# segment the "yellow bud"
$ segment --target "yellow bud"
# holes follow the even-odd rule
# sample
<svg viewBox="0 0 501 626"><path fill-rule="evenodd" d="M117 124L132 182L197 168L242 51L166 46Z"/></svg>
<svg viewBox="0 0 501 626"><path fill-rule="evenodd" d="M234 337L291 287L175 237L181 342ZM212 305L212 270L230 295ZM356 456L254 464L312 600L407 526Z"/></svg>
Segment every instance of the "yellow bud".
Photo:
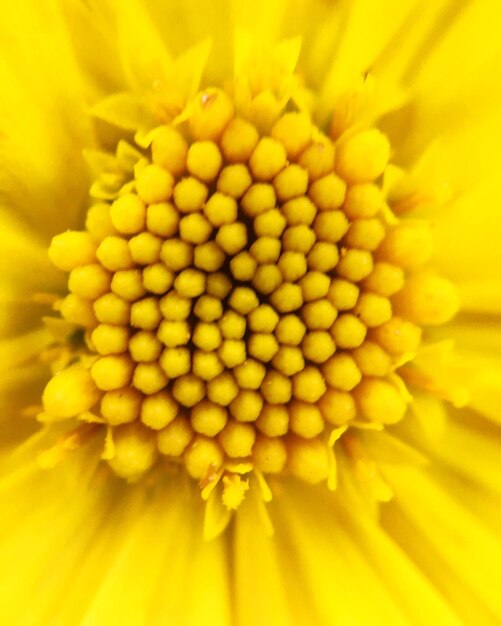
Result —
<svg viewBox="0 0 501 626"><path fill-rule="evenodd" d="M76 364L58 373L49 381L44 390L42 398L44 409L51 417L63 419L73 417L90 409L95 405L101 395L88 370L80 365Z"/></svg>
<svg viewBox="0 0 501 626"><path fill-rule="evenodd" d="M59 269L68 272L79 266L94 263L96 256L96 245L90 234L86 232L71 231L67 231L54 237L51 242L48 253L51 262Z"/></svg>
<svg viewBox="0 0 501 626"><path fill-rule="evenodd" d="M114 455L112 459L107 461L117 475L132 480L137 479L149 469L151 468L156 459L156 443L153 433L148 429L136 422L119 426L113 429Z"/></svg>

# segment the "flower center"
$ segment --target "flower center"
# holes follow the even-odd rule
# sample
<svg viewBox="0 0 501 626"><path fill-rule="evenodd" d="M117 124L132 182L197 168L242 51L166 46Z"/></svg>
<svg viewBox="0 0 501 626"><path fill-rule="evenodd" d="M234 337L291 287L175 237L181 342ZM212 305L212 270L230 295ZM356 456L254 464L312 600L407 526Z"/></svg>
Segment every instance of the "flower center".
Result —
<svg viewBox="0 0 501 626"><path fill-rule="evenodd" d="M420 223L399 222L387 207L381 185L391 152L387 138L376 129L353 130L336 139L323 134L303 111L283 112L266 134L235 113L231 99L220 89L208 89L196 97L183 124L156 127L143 150L138 149L134 167L113 201L95 204L88 210L84 232L69 231L55 237L48 253L56 266L69 273L69 294L58 304L62 317L85 330L85 344L76 348L69 363L50 380L42 397L47 420L74 418L101 423L108 432L107 462L119 476L137 480L161 458L178 463L206 490L222 479L224 504L230 509L238 507L247 489L247 475L253 471L268 474L289 473L313 484L330 478L333 441L351 425L394 424L404 417L408 395L395 370L415 353L421 338L420 324L443 323L456 311L455 294L444 280L425 273L408 274L427 261L432 250L429 229Z"/></svg>

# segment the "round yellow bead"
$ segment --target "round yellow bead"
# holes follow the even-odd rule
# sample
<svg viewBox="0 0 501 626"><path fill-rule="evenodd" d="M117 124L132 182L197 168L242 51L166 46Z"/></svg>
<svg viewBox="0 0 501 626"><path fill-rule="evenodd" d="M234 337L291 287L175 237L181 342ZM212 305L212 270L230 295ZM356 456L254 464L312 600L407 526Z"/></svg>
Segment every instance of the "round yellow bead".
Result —
<svg viewBox="0 0 501 626"><path fill-rule="evenodd" d="M183 321L188 317L191 311L191 300L181 296L177 293L173 291L169 291L159 302L160 309L165 320L172 321Z"/></svg>
<svg viewBox="0 0 501 626"><path fill-rule="evenodd" d="M325 443L319 439L305 439L298 437L293 437L288 440L287 445L287 467L291 474L310 484L316 484L327 479L329 472L329 460Z"/></svg>
<svg viewBox="0 0 501 626"><path fill-rule="evenodd" d="M286 167L274 178L273 183L277 196L280 201L285 202L291 199L301 196L306 193L308 186L308 172L296 164L291 164Z"/></svg>
<svg viewBox="0 0 501 626"><path fill-rule="evenodd" d="M326 331L317 330L307 333L301 345L303 352L305 358L314 363L318 364L323 363L333 355L336 349L336 346L330 334Z"/></svg>
<svg viewBox="0 0 501 626"><path fill-rule="evenodd" d="M383 262L378 262L374 264L372 272L363 280L362 285L363 288L387 297L391 296L399 291L404 286L404 271L399 267Z"/></svg>
<svg viewBox="0 0 501 626"><path fill-rule="evenodd" d="M230 269L233 276L236 280L243 281L251 281L257 268L257 262L250 253L246 251L242 251L230 260Z"/></svg>
<svg viewBox="0 0 501 626"><path fill-rule="evenodd" d="M355 419L357 415L357 408L352 393L335 389L328 388L326 392L318 402L318 406L324 419L329 423L335 426L341 426Z"/></svg>
<svg viewBox="0 0 501 626"><path fill-rule="evenodd" d="M208 275L207 278L207 293L212 296L216 297L222 300L228 295L232 288L232 282L228 276L224 273L220 272L216 272Z"/></svg>
<svg viewBox="0 0 501 626"><path fill-rule="evenodd" d="M244 317L238 313L230 310L225 312L218 323L222 335L227 339L233 339L235 340L242 339L246 330L246 321Z"/></svg>
<svg viewBox="0 0 501 626"><path fill-rule="evenodd" d="M148 471L155 462L157 453L156 448L156 442L153 433L138 422L121 425L113 429L113 440L114 456L108 460L109 465L118 476L131 480L135 480Z"/></svg>
<svg viewBox="0 0 501 626"><path fill-rule="evenodd" d="M328 211L318 214L315 219L313 226L316 238L321 241L336 243L341 240L346 233L349 227L349 223L345 215L342 211Z"/></svg>
<svg viewBox="0 0 501 626"><path fill-rule="evenodd" d="M360 296L353 313L369 328L381 325L390 319L392 315L392 306L388 298L369 292L363 292Z"/></svg>
<svg viewBox="0 0 501 626"><path fill-rule="evenodd" d="M318 209L322 211L331 211L340 208L344 202L346 191L346 183L334 173L331 173L318 179L311 184L308 191L308 195Z"/></svg>
<svg viewBox="0 0 501 626"><path fill-rule="evenodd" d="M307 147L310 142L312 131L312 124L308 114L301 112L287 112L277 120L271 130L271 136L283 145L289 158L295 158Z"/></svg>
<svg viewBox="0 0 501 626"><path fill-rule="evenodd" d="M275 335L280 344L295 346L300 344L306 332L306 326L296 315L290 314L281 317L275 329Z"/></svg>
<svg viewBox="0 0 501 626"><path fill-rule="evenodd" d="M100 413L107 423L113 426L121 424L133 422L139 417L143 398L141 392L131 387L127 387L120 389L106 392L101 399L100 409Z"/></svg>
<svg viewBox="0 0 501 626"><path fill-rule="evenodd" d="M158 392L165 387L168 381L166 376L163 370L159 364L155 362L143 362L137 364L134 373L132 381L133 386L148 395Z"/></svg>
<svg viewBox="0 0 501 626"><path fill-rule="evenodd" d="M162 240L159 238L148 232L142 232L129 240L129 249L134 262L141 265L147 265L155 263L158 261L162 244Z"/></svg>
<svg viewBox="0 0 501 626"><path fill-rule="evenodd" d="M179 415L179 405L172 396L169 391L165 390L153 394L144 399L141 409L141 420L145 425L154 430L160 430L172 422Z"/></svg>
<svg viewBox="0 0 501 626"><path fill-rule="evenodd" d="M286 226L286 219L279 209L271 209L262 213L261 213L255 217L253 224L255 234L259 237L266 237L279 238L282 234Z"/></svg>
<svg viewBox="0 0 501 626"><path fill-rule="evenodd" d="M97 384L91 372L77 363L57 373L50 379L43 392L42 399L45 412L53 417L62 419L75 416L92 408L98 401L101 395L97 387L101 387Z"/></svg>
<svg viewBox="0 0 501 626"><path fill-rule="evenodd" d="M316 235L314 231L305 224L300 224L300 225L288 227L284 232L282 238L283 249L291 251L300 252L305 254L309 252L316 240Z"/></svg>
<svg viewBox="0 0 501 626"><path fill-rule="evenodd" d="M310 180L316 180L332 171L334 167L335 157L335 151L334 144L327 137L323 137L316 141L306 148L300 156L298 161L300 165L308 171Z"/></svg>
<svg viewBox="0 0 501 626"><path fill-rule="evenodd" d="M52 263L59 269L68 272L79 266L93 263L96 258L96 245L92 237L89 232L67 231L53 237L48 251L48 255Z"/></svg>
<svg viewBox="0 0 501 626"><path fill-rule="evenodd" d="M196 95L190 110L190 116L188 120L190 130L194 138L200 140L217 140L221 135L233 116L234 108L230 98L221 89L213 88L209 88Z"/></svg>
<svg viewBox="0 0 501 626"><path fill-rule="evenodd" d="M342 253L336 269L338 275L352 282L359 282L368 276L373 271L373 259L371 254L368 250L349 249Z"/></svg>
<svg viewBox="0 0 501 626"><path fill-rule="evenodd" d="M259 265L273 264L276 263L280 255L281 247L281 243L279 239L270 237L258 237L250 247L249 252Z"/></svg>
<svg viewBox="0 0 501 626"><path fill-rule="evenodd" d="M222 169L217 181L217 191L233 198L238 199L242 197L252 184L252 178L246 166L242 164L235 164L226 166Z"/></svg>
<svg viewBox="0 0 501 626"><path fill-rule="evenodd" d="M229 408L232 415L238 422L254 422L260 414L263 406L263 398L259 392L252 390L247 390L240 390L238 394L230 404Z"/></svg>
<svg viewBox="0 0 501 626"><path fill-rule="evenodd" d="M259 135L256 129L247 121L240 118L235 118L227 126L221 138L220 145L226 160L232 163L238 163L247 161L257 144L259 139Z"/></svg>
<svg viewBox="0 0 501 626"><path fill-rule="evenodd" d="M286 166L287 160L287 155L284 146L278 141L270 137L264 137L260 139L249 160L249 167L255 179L264 181L268 181L272 179Z"/></svg>
<svg viewBox="0 0 501 626"><path fill-rule="evenodd" d="M206 389L205 383L199 378L191 374L186 374L175 379L172 388L172 394L177 401L184 406L191 407L198 403L205 397Z"/></svg>
<svg viewBox="0 0 501 626"><path fill-rule="evenodd" d="M374 218L370 219L359 219L352 222L344 239L344 244L349 247L372 251L376 250L385 237L385 230L382 223L379 219Z"/></svg>
<svg viewBox="0 0 501 626"><path fill-rule="evenodd" d="M85 299L91 300L95 300L109 291L110 285L112 282L112 277L110 273L100 265L96 264L91 264L77 267L71 271L68 281L68 287L71 292Z"/></svg>
<svg viewBox="0 0 501 626"><path fill-rule="evenodd" d="M259 300L254 290L248 287L235 287L230 296L228 303L234 310L243 315L246 315L259 306Z"/></svg>
<svg viewBox="0 0 501 626"><path fill-rule="evenodd" d="M98 388L104 391L108 391L125 387L131 382L134 369L134 363L129 356L121 355L112 355L99 358L91 367L91 375Z"/></svg>
<svg viewBox="0 0 501 626"><path fill-rule="evenodd" d="M378 342L384 350L390 354L395 355L410 353L414 353L419 346L422 332L420 328L412 323L397 316L394 316L387 322L372 330L371 334L371 338Z"/></svg>
<svg viewBox="0 0 501 626"><path fill-rule="evenodd" d="M202 295L197 301L193 310L194 314L203 322L212 322L221 318L223 314L223 309L221 300L212 296L206 295Z"/></svg>
<svg viewBox="0 0 501 626"><path fill-rule="evenodd" d="M207 140L193 143L188 150L187 161L187 168L190 173L203 181L208 183L214 180L221 169L222 161L222 155L216 143Z"/></svg>
<svg viewBox="0 0 501 626"><path fill-rule="evenodd" d="M141 330L132 337L129 342L129 352L134 361L139 362L149 362L156 361L160 355L163 346L154 333L145 330Z"/></svg>
<svg viewBox="0 0 501 626"><path fill-rule="evenodd" d="M186 345L190 339L191 333L188 323L184 321L169 321L165 320L161 322L157 334L159 339L165 346L171 348Z"/></svg>
<svg viewBox="0 0 501 626"><path fill-rule="evenodd" d="M239 389L232 374L228 372L223 372L207 383L207 396L211 401L223 406L228 406L237 395L239 391Z"/></svg>
<svg viewBox="0 0 501 626"><path fill-rule="evenodd" d="M290 282L295 282L305 275L307 270L307 264L305 255L301 252L286 251L280 255L278 262L278 267L285 281Z"/></svg>
<svg viewBox="0 0 501 626"><path fill-rule="evenodd" d="M369 218L375 216L380 210L384 203L383 195L379 187L373 184L365 183L350 186L347 191L343 209L348 218L352 219L363 218Z"/></svg>
<svg viewBox="0 0 501 626"><path fill-rule="evenodd" d="M324 377L329 386L344 391L351 391L362 380L362 375L353 357L345 353L335 354L322 365L321 370Z"/></svg>
<svg viewBox="0 0 501 626"><path fill-rule="evenodd" d="M188 213L201 210L208 196L208 189L205 184L204 184L194 177L185 177L176 184L173 192L175 204L178 209L181 213Z"/></svg>
<svg viewBox="0 0 501 626"><path fill-rule="evenodd" d="M97 319L94 312L93 303L89 300L82 298L75 294L70 293L65 297L60 306L61 315L69 322L76 325L88 328L92 328L97 325Z"/></svg>
<svg viewBox="0 0 501 626"><path fill-rule="evenodd" d="M275 291L280 286L283 281L283 278L280 270L276 265L266 264L257 267L255 274L252 280L252 284L258 293L268 295Z"/></svg>
<svg viewBox="0 0 501 626"><path fill-rule="evenodd" d="M222 343L218 351L219 357L226 367L232 368L243 363L247 357L246 345L244 341L240 340L226 339Z"/></svg>
<svg viewBox="0 0 501 626"><path fill-rule="evenodd" d="M179 213L174 205L169 202L162 202L164 203L150 204L148 207L146 213L146 225L149 231L157 235L164 237L172 237L177 231L180 218Z"/></svg>
<svg viewBox="0 0 501 626"><path fill-rule="evenodd" d="M274 309L270 306L266 304L262 304L249 313L247 318L249 327L252 331L260 333L269 333L273 332L280 318Z"/></svg>
<svg viewBox="0 0 501 626"><path fill-rule="evenodd" d="M174 287L180 296L186 298L195 298L201 295L205 292L206 284L206 277L204 273L198 270L189 268L182 271L178 274L174 281Z"/></svg>
<svg viewBox="0 0 501 626"><path fill-rule="evenodd" d="M129 332L128 328L123 326L117 326L106 324L100 324L92 331L91 338L93 346L98 353L102 355L113 354L120 354L126 351L128 346Z"/></svg>
<svg viewBox="0 0 501 626"><path fill-rule="evenodd" d="M279 372L274 370L269 370L264 377L260 391L267 402L271 404L285 404L292 398L292 384L290 379Z"/></svg>
<svg viewBox="0 0 501 626"><path fill-rule="evenodd" d="M142 169L136 177L136 188L138 196L147 204L162 202L171 198L174 183L174 179L171 173L165 169L155 164L151 164Z"/></svg>
<svg viewBox="0 0 501 626"><path fill-rule="evenodd" d="M135 234L144 230L146 218L146 208L144 203L137 195L128 193L121 196L112 203L110 210L110 215L113 226L121 233L126 234Z"/></svg>
<svg viewBox="0 0 501 626"><path fill-rule="evenodd" d="M373 181L382 174L389 160L390 154L390 144L386 136L377 129L370 129L353 134L338 143L336 147L335 169L345 180L351 183L364 183Z"/></svg>
<svg viewBox="0 0 501 626"><path fill-rule="evenodd" d="M168 269L161 263L156 263L143 268L143 285L146 291L159 295L166 293L172 285L174 280L174 275L172 271Z"/></svg>
<svg viewBox="0 0 501 626"><path fill-rule="evenodd" d="M276 196L274 188L272 185L262 183L258 183L251 186L246 192L241 201L241 209L250 217L255 217L265 212L275 208L276 204Z"/></svg>
<svg viewBox="0 0 501 626"><path fill-rule="evenodd" d="M185 169L188 150L188 144L182 135L172 127L168 126L163 126L156 129L151 147L152 155L152 159L154 163L163 167L170 171L176 177L182 174Z"/></svg>
<svg viewBox="0 0 501 626"><path fill-rule="evenodd" d="M163 244L160 253L160 257L166 267L172 271L177 272L190 266L193 259L193 246L186 242L179 239L168 239Z"/></svg>
<svg viewBox="0 0 501 626"><path fill-rule="evenodd" d="M169 379L173 379L183 375L189 373L191 369L191 358L190 349L179 347L177 348L167 348L163 350L159 361L162 368Z"/></svg>
<svg viewBox="0 0 501 626"><path fill-rule="evenodd" d="M256 437L254 429L252 425L233 421L229 421L219 436L219 440L225 452L230 458L247 457L251 455L253 445Z"/></svg>
<svg viewBox="0 0 501 626"><path fill-rule="evenodd" d="M220 329L216 323L199 322L195 328L192 336L192 340L195 345L201 349L209 352L217 349L221 344L222 339Z"/></svg>
<svg viewBox="0 0 501 626"><path fill-rule="evenodd" d="M204 213L213 226L219 227L225 224L230 224L236 221L237 215L237 204L234 198L223 193L215 192L206 203L203 208Z"/></svg>
<svg viewBox="0 0 501 626"><path fill-rule="evenodd" d="M193 374L203 380L208 381L212 380L224 371L224 364L216 352L208 352L201 350L197 350L193 353L192 362L192 368Z"/></svg>
<svg viewBox="0 0 501 626"><path fill-rule="evenodd" d="M262 435L258 435L255 442L252 452L253 461L259 470L267 474L276 474L281 472L285 467L287 460L287 453L286 444L279 438L273 438Z"/></svg>
<svg viewBox="0 0 501 626"><path fill-rule="evenodd" d="M246 247L248 240L247 229L244 223L239 222L235 222L230 224L225 224L220 227L216 236L216 241L220 248L229 255L235 255Z"/></svg>
<svg viewBox="0 0 501 626"><path fill-rule="evenodd" d="M361 372L364 376L384 376L389 372L391 365L391 358L383 349L380 345L372 341L365 341L362 345L352 351L352 356Z"/></svg>
<svg viewBox="0 0 501 626"><path fill-rule="evenodd" d="M324 421L320 411L316 405L310 403L294 400L290 405L289 409L290 421L290 430L297 435L306 439L310 439L320 434L324 429Z"/></svg>
<svg viewBox="0 0 501 626"><path fill-rule="evenodd" d="M290 283L283 283L270 295L270 301L276 310L282 313L288 313L300 308L303 303L303 299L301 287L299 285Z"/></svg>
<svg viewBox="0 0 501 626"><path fill-rule="evenodd" d="M351 309L355 306L359 296L359 287L351 282L343 279L334 279L331 283L327 296L327 298L332 305L338 310L342 311Z"/></svg>
<svg viewBox="0 0 501 626"><path fill-rule="evenodd" d="M272 363L275 369L287 376L292 376L302 370L305 364L302 350L299 348L291 346L280 346L276 354L272 359Z"/></svg>
<svg viewBox="0 0 501 626"><path fill-rule="evenodd" d="M223 251L215 241L209 241L206 243L198 245L194 248L194 255L193 262L196 267L207 272L216 272L224 264L226 257ZM210 275L207 279L207 286L210 282L211 278Z"/></svg>
<svg viewBox="0 0 501 626"><path fill-rule="evenodd" d="M223 463L224 457L223 452L220 446L214 439L196 435L184 452L184 462L187 471L190 476L198 480L207 480L208 477L217 473Z"/></svg>
<svg viewBox="0 0 501 626"><path fill-rule="evenodd" d="M266 374L266 367L261 363L253 359L248 358L242 364L238 365L232 370L239 387L243 389L259 389Z"/></svg>
<svg viewBox="0 0 501 626"><path fill-rule="evenodd" d="M327 295L330 285L330 278L325 274L321 272L310 271L298 282L301 288L303 299L306 302L320 299Z"/></svg>
<svg viewBox="0 0 501 626"><path fill-rule="evenodd" d="M191 408L191 423L194 430L199 433L209 437L213 437L223 430L228 420L228 413L226 408L206 400L204 400Z"/></svg>
<svg viewBox="0 0 501 626"><path fill-rule="evenodd" d="M315 402L319 400L326 391L326 387L325 382L319 370L313 366L307 366L300 372L294 375L292 382L292 391L295 398L308 402Z"/></svg>
<svg viewBox="0 0 501 626"><path fill-rule="evenodd" d="M354 392L357 404L363 414L368 420L385 424L394 424L402 419L406 411L406 403L398 389L386 380L365 378L356 389Z"/></svg>
<svg viewBox="0 0 501 626"><path fill-rule="evenodd" d="M193 436L193 431L188 420L183 415L175 419L157 434L157 444L159 452L165 455L172 456L181 456L189 444Z"/></svg>
<svg viewBox="0 0 501 626"><path fill-rule="evenodd" d="M336 345L340 348L346 349L355 348L361 345L364 340L367 333L367 327L354 314L343 314L338 317L334 323L331 332Z"/></svg>
<svg viewBox="0 0 501 626"><path fill-rule="evenodd" d="M304 322L310 330L325 330L330 329L337 316L337 311L328 300L322 299L314 302L310 302L304 305L301 309L301 315Z"/></svg>
<svg viewBox="0 0 501 626"><path fill-rule="evenodd" d="M133 303L131 307L130 320L131 326L145 330L155 330L159 325L162 319L162 316L157 298L149 297Z"/></svg>
<svg viewBox="0 0 501 626"><path fill-rule="evenodd" d="M308 268L314 271L321 272L330 272L335 268L339 260L339 254L338 247L333 243L322 241L317 241L308 254L307 259Z"/></svg>
<svg viewBox="0 0 501 626"><path fill-rule="evenodd" d="M202 244L208 241L213 229L212 225L201 213L192 213L182 218L179 225L179 232L181 239L189 243L198 244Z"/></svg>
<svg viewBox="0 0 501 626"><path fill-rule="evenodd" d="M99 203L90 207L87 212L85 224L85 227L95 241L101 241L108 236L118 234L112 222L110 211L110 205L103 203Z"/></svg>
<svg viewBox="0 0 501 626"><path fill-rule="evenodd" d="M250 355L260 361L267 363L275 356L279 348L278 342L273 334L259 333L252 333L249 338L247 344L247 349Z"/></svg>
<svg viewBox="0 0 501 626"><path fill-rule="evenodd" d="M97 319L103 323L124 325L129 323L130 317L130 310L131 306L129 302L125 301L114 293L107 293L94 302L94 311Z"/></svg>
<svg viewBox="0 0 501 626"><path fill-rule="evenodd" d="M309 226L312 224L317 213L317 207L308 197L304 196L303 197L295 198L285 203L281 208L281 210L286 219L288 225L295 226L303 224Z"/></svg>
<svg viewBox="0 0 501 626"><path fill-rule="evenodd" d="M289 424L289 411L287 406L279 404L264 404L262 411L256 422L257 428L265 435L272 437L280 437L288 432Z"/></svg>
<svg viewBox="0 0 501 626"><path fill-rule="evenodd" d="M111 281L111 290L117 295L128 302L132 302L140 298L146 294L142 279L142 272L137 269L131 269L129 270L123 270L115 272Z"/></svg>

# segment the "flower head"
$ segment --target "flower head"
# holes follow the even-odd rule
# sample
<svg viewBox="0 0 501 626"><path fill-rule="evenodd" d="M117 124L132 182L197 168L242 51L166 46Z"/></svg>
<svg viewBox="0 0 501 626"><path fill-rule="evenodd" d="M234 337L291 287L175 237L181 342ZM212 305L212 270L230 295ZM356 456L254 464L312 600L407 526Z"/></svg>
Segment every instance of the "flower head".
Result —
<svg viewBox="0 0 501 626"><path fill-rule="evenodd" d="M492 172L487 165L463 182L462 142L474 151L480 142L461 131L456 109L470 92L438 89L437 75L464 38L489 21L488 2L445 16L431 7L415 22L419 7L321 2L260 6L253 16L237 1L216 17L197 3L195 12L216 23L197 26L191 13L181 42L174 26L188 10L173 2L148 8L135 2L122 6L110 1L100 6L49 6L47 20L55 34L54 51L68 50L59 82L68 91L63 102L79 129L69 157L77 164L71 171L55 156L43 189L49 201L42 221L32 203L41 181L19 182L28 162L20 150L11 172L8 152L6 224L20 261L6 273L5 291L22 313L4 340L7 392L29 389L20 402L8 401L9 415L24 414L27 427L8 422L12 442L2 489L23 509L36 486L36 511L16 535L19 513L9 516L7 554L27 542L69 571L50 579L48 599L33 604L33 623L103 623L137 617L140 623L187 623L248 624L268 620L282 624L473 623L472 615L494 625L499 609L489 564L500 547L494 528L492 466L494 427L498 361L484 349L476 314L497 311L497 301L486 287L499 284L500 272L482 246L490 213L480 227L471 222L471 198L492 198L478 180ZM49 565L42 562L25 574L24 587L37 584ZM482 74L499 52L493 45L473 73ZM78 31L81 19L90 37L69 43L66 34ZM73 572L82 589L61 601ZM470 226L475 273L462 238ZM46 525L55 514L62 517L52 540ZM98 73L96 48L110 52ZM62 535L70 553L63 560L56 538ZM112 596L121 588L129 594L117 608ZM18 615L21 605L12 599L4 615ZM76 539L71 535L86 522L91 527ZM234 37L221 38L225 18ZM22 444L38 420L43 427ZM436 33L451 30L442 46ZM497 332L494 315L487 322Z"/></svg>

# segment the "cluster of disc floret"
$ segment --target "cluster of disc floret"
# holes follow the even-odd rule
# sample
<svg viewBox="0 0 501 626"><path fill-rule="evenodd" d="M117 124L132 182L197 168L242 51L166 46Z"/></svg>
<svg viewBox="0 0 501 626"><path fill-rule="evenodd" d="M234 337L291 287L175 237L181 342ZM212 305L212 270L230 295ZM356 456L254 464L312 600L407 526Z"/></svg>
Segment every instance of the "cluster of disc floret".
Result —
<svg viewBox="0 0 501 626"><path fill-rule="evenodd" d="M329 477L329 439L333 430L356 423L392 424L403 418L408 396L394 369L417 349L422 334L419 325L429 311L422 295L434 290L434 277L420 275L406 280L407 273L426 262L431 250L428 229L417 223L400 222L392 217L381 190L381 179L391 154L387 138L376 129L357 129L334 139L319 131L305 112L284 112L265 134L237 114L225 92L210 88L197 96L183 124L155 128L131 178L112 201L96 203L88 209L85 231L70 231L54 237L49 253L56 267L69 272L69 293L59 304L60 313L69 322L85 329L86 355L56 374L44 391L44 410L55 420L91 413L106 426L113 445L107 460L117 474L135 480L163 456L184 464L188 473L204 486L223 477L229 486L234 477L255 470L268 474L287 472L313 483Z"/></svg>

